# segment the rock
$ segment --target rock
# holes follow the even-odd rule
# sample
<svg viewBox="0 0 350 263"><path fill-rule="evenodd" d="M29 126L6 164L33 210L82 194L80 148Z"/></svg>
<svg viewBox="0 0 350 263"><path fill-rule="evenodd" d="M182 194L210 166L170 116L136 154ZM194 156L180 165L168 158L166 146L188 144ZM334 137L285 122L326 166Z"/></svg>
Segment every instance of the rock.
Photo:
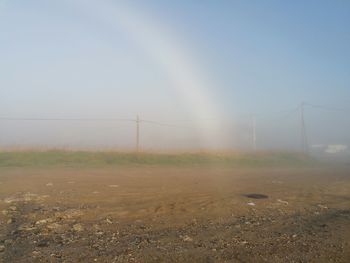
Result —
<svg viewBox="0 0 350 263"><path fill-rule="evenodd" d="M0 245L0 252L4 252L5 250L5 246L4 245Z"/></svg>
<svg viewBox="0 0 350 263"><path fill-rule="evenodd" d="M47 224L46 228L49 229L49 230L59 234L60 233L66 232L64 231L68 229L68 226L66 225L62 225L57 223L53 223L48 225Z"/></svg>
<svg viewBox="0 0 350 263"><path fill-rule="evenodd" d="M15 202L22 201L18 198L14 197L8 197L3 200L4 202L9 204Z"/></svg>
<svg viewBox="0 0 350 263"><path fill-rule="evenodd" d="M19 226L18 229L18 230L23 231L31 231L36 229L35 227L30 224L23 224Z"/></svg>
<svg viewBox="0 0 350 263"><path fill-rule="evenodd" d="M53 223L47 226L47 228L51 230L52 230L62 227L60 224L56 223Z"/></svg>
<svg viewBox="0 0 350 263"><path fill-rule="evenodd" d="M248 202L250 203L247 203L247 205L251 206L255 206L256 204L252 202Z"/></svg>
<svg viewBox="0 0 350 263"><path fill-rule="evenodd" d="M70 219L78 217L83 215L83 212L81 210L77 209L69 209L64 212L60 212L56 213L56 216L59 217L66 219Z"/></svg>
<svg viewBox="0 0 350 263"><path fill-rule="evenodd" d="M47 239L43 239L39 241L38 241L36 245L39 247L48 247L49 245L49 241Z"/></svg>
<svg viewBox="0 0 350 263"><path fill-rule="evenodd" d="M182 240L186 242L193 242L193 238L192 238L187 235L186 235L182 237Z"/></svg>
<svg viewBox="0 0 350 263"><path fill-rule="evenodd" d="M53 253L49 256L57 258L61 258L63 256L61 254L57 253Z"/></svg>
<svg viewBox="0 0 350 263"><path fill-rule="evenodd" d="M83 224L78 224L80 223L73 225L73 230L77 232L80 232L84 230L83 226L81 225Z"/></svg>
<svg viewBox="0 0 350 263"><path fill-rule="evenodd" d="M47 183L46 186L51 187L53 186L53 183L49 182L51 183Z"/></svg>
<svg viewBox="0 0 350 263"><path fill-rule="evenodd" d="M52 207L52 211L56 211L54 212L60 211L60 207L56 206L54 207Z"/></svg>
<svg viewBox="0 0 350 263"><path fill-rule="evenodd" d="M101 228L98 224L94 224L93 226L94 230L98 231L102 229Z"/></svg>
<svg viewBox="0 0 350 263"><path fill-rule="evenodd" d="M12 245L13 244L13 240L11 239L7 239L4 241L4 245Z"/></svg>
<svg viewBox="0 0 350 263"><path fill-rule="evenodd" d="M10 205L9 210L13 211L17 211L17 207L15 206L11 206Z"/></svg>
<svg viewBox="0 0 350 263"><path fill-rule="evenodd" d="M4 202L9 204L19 202L40 201L39 202L44 200L45 198L49 197L48 195L44 195L40 196L39 195L28 192L29 193L24 193L16 194L15 196L11 196L6 198L3 200Z"/></svg>
<svg viewBox="0 0 350 263"><path fill-rule="evenodd" d="M277 202L288 205L289 203L286 201L279 199L277 199Z"/></svg>
<svg viewBox="0 0 350 263"><path fill-rule="evenodd" d="M43 225L49 223L50 223L54 220L50 218L47 219L44 219L40 220L35 223L37 225Z"/></svg>
<svg viewBox="0 0 350 263"><path fill-rule="evenodd" d="M2 210L2 214L6 216L9 214L8 210Z"/></svg>

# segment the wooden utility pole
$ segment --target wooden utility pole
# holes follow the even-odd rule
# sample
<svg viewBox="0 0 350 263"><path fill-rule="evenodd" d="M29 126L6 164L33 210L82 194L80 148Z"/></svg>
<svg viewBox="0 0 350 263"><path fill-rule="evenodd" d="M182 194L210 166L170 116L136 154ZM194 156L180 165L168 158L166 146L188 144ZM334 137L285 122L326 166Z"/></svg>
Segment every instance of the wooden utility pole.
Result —
<svg viewBox="0 0 350 263"><path fill-rule="evenodd" d="M140 133L139 135L140 129L139 131L140 127L140 122L139 115L137 115L136 118L136 152L139 152L139 145L140 147L139 143L140 143L139 137Z"/></svg>
<svg viewBox="0 0 350 263"><path fill-rule="evenodd" d="M256 120L255 115L252 115L252 138L253 146L253 150L256 151Z"/></svg>
<svg viewBox="0 0 350 263"><path fill-rule="evenodd" d="M300 111L301 117L300 115L301 121L301 144L302 150L305 154L308 153L308 145L306 129L305 123L304 112L304 108L305 104L303 101L300 106Z"/></svg>

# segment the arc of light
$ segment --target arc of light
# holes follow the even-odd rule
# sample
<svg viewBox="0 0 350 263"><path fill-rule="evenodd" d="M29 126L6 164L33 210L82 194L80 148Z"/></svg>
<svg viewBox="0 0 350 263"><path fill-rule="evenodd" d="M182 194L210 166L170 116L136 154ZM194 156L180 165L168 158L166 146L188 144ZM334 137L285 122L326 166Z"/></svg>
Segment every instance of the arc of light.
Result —
<svg viewBox="0 0 350 263"><path fill-rule="evenodd" d="M175 41L168 35L166 30L159 25L141 15L141 14L120 4L115 5L105 1L79 1L79 8L83 7L90 15L95 16L100 20L102 20L110 25L123 28L137 43L141 43L141 48L144 48L162 67L167 73L174 86L191 109L195 119L197 128L201 136L202 142L211 144L217 142L210 133L218 127L215 127L217 122L210 123L203 121L204 119L219 116L216 111L214 103L210 99L207 93L207 88L201 80L200 76L190 58L191 56Z"/></svg>

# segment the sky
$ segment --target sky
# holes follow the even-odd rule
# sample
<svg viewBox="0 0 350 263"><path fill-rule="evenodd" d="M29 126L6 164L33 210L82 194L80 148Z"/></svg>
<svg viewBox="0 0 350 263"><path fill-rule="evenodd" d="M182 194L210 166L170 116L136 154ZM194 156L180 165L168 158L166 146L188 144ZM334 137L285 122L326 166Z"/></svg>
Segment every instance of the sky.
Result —
<svg viewBox="0 0 350 263"><path fill-rule="evenodd" d="M350 145L350 122L347 117L350 107L350 1L336 1L168 1L152 0L118 1L106 0L74 1L13 0L0 2L0 118L119 118L134 119L138 113L141 119L155 121L160 123L141 123L143 147L150 149L165 148L202 148L206 147L252 149L253 115L256 125L257 147L263 149L297 149L300 145L300 112L297 107L302 102L323 107L304 107L309 145ZM123 149L133 147L135 139L135 122L13 121L0 120L0 146L40 145L69 147L88 146L112 147Z"/></svg>

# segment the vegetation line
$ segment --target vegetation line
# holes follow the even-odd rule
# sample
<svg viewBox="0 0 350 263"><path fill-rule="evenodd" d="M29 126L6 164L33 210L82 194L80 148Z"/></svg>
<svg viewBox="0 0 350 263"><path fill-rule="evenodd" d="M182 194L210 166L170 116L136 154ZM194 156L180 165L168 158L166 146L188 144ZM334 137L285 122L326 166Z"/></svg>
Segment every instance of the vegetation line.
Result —
<svg viewBox="0 0 350 263"><path fill-rule="evenodd" d="M213 165L236 166L252 167L271 166L299 166L312 165L316 163L312 158L300 153L283 152L277 153L227 153L223 154L205 153L183 153L179 154L143 153L104 152L72 151L26 151L22 152L0 152L0 167L93 167L100 167L120 165L162 165L185 166L198 166Z"/></svg>

